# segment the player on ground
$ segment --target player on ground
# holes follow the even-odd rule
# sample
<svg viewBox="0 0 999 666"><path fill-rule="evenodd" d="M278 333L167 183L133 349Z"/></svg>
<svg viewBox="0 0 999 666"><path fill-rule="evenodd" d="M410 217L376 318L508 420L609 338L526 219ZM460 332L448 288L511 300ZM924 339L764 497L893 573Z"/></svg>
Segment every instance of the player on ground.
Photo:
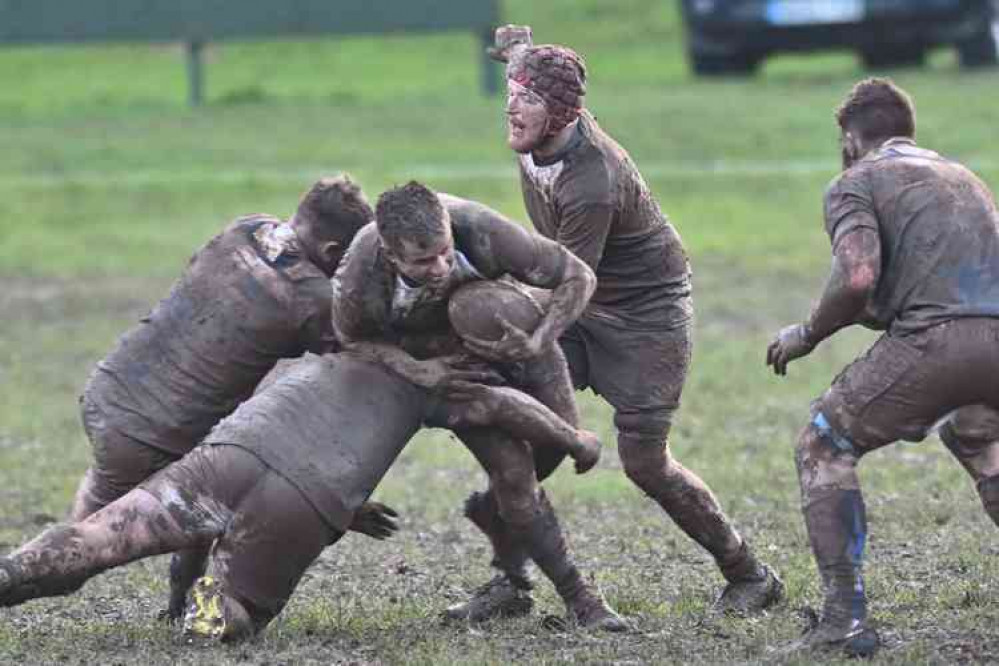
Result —
<svg viewBox="0 0 999 666"><path fill-rule="evenodd" d="M712 554L728 583L715 606L720 611L749 612L767 607L781 598L782 584L771 569L758 561L728 520L707 485L672 457L667 439L690 361L692 312L688 261L675 228L667 221L626 151L602 130L584 106L586 68L576 52L561 46L532 46L528 26L499 28L493 58L508 62L508 145L518 154L524 203L537 232L563 245L592 268L597 277L596 292L580 318L559 337L576 388L590 388L614 406L619 452L627 476L666 511L682 530ZM497 551L495 560L502 574L468 602L451 608L450 613L502 613L508 604L523 604L527 592L517 588L519 553ZM498 344L469 344L470 349L490 358L524 358L513 335ZM549 450L535 450L538 478L546 478L562 459ZM501 543L502 521L490 522L492 542ZM475 495L469 505L488 503L488 496Z"/></svg>
<svg viewBox="0 0 999 666"><path fill-rule="evenodd" d="M70 518L79 521L124 494L155 472L190 451L212 427L244 400L280 358L300 356L304 351L324 352L336 347L329 319L332 292L328 282L356 231L373 219L373 212L360 189L346 176L317 181L303 196L293 217L286 223L265 214L237 219L196 253L171 291L137 326L126 332L91 374L81 398L82 419L95 457L77 492ZM172 618L182 613L186 587L200 574L204 557L175 558L170 573L176 585L167 610Z"/></svg>
<svg viewBox="0 0 999 666"><path fill-rule="evenodd" d="M599 446L593 437L575 429L531 397L515 389L455 381L448 396L426 391L389 372L384 366L346 353L322 356L308 355L282 367L262 383L260 391L212 430L204 444L82 522L54 527L0 561L0 605L11 606L36 597L68 594L99 572L140 558L181 549L203 549L216 541L208 576L197 582L185 622L186 633L226 640L244 638L262 630L285 606L303 572L325 547L338 541L348 527L382 539L395 530L394 512L380 504L364 503L403 447L426 419L430 424L455 429L498 427L517 437L570 449ZM517 314L504 300L497 312ZM489 297L479 288L472 297Z"/></svg>
<svg viewBox="0 0 999 666"><path fill-rule="evenodd" d="M376 208L376 224L359 232L334 279L334 328L346 348L362 352L429 393L446 393L456 378L480 382L488 377L469 375L464 366L466 355L449 355L435 343L449 332L448 301L460 284L507 275L528 285L552 290L550 305L532 334L520 333L501 317L508 336L516 333L527 359L532 358L528 391L574 427L578 418L564 359L553 342L584 307L594 287L593 271L558 245L527 231L483 205L434 192L415 182L382 194ZM557 518L536 481L530 443L499 430L478 427L454 429L459 438L474 454L489 476L493 499L487 512L469 505L469 512L484 524L502 517L509 530L490 534L498 551L524 553L514 572L519 586L530 587L524 568L528 558L533 559L557 589L566 604L572 622L588 627L622 631L627 625L584 580L570 560ZM529 612L531 605L507 605L510 614ZM462 617L473 621L486 619L469 612Z"/></svg>
<svg viewBox="0 0 999 666"><path fill-rule="evenodd" d="M868 623L862 567L867 525L856 467L862 455L898 440L920 441L939 421L954 413L942 434L946 444L976 482L984 506L993 521L999 522L999 413L999 277L999 220L994 199L986 185L964 166L915 145L915 111L908 95L886 78L858 82L835 114L841 131L843 170L825 193L825 226L832 242L833 266L822 296L806 322L782 328L767 350L767 364L784 376L789 362L809 354L821 341L843 328L857 323L886 333L863 355L845 369L812 407L811 417L796 442L796 461L806 526L826 594L820 623L790 648L832 647L863 655L875 651L880 639Z"/></svg>

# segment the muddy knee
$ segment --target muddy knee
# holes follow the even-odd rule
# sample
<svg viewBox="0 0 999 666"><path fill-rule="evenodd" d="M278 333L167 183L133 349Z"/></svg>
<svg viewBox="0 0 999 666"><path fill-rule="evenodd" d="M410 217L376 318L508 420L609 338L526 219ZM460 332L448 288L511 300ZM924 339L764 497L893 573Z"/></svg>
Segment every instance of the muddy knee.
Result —
<svg viewBox="0 0 999 666"><path fill-rule="evenodd" d="M665 486L674 486L678 481L678 477L681 473L669 451L667 438L669 430L668 423L658 420L643 419L636 415L625 415L617 414L614 419L619 429L618 442L619 455L626 475L632 482L649 495L665 490Z"/></svg>
<svg viewBox="0 0 999 666"><path fill-rule="evenodd" d="M844 490L859 490L859 484L856 474L856 467L860 454L858 450L848 438L831 427L821 412L817 414L798 435L795 447L795 462L802 494L802 501L807 506L811 492L824 488L836 488Z"/></svg>

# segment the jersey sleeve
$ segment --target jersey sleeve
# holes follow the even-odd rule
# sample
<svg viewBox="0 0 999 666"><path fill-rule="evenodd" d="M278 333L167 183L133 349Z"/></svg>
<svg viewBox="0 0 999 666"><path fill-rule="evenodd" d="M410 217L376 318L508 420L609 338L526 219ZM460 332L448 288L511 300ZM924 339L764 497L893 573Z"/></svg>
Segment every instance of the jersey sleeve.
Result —
<svg viewBox="0 0 999 666"><path fill-rule="evenodd" d="M864 171L856 168L846 172L832 182L826 192L824 202L825 227L834 249L840 240L855 229L866 228L878 232L878 223L872 193Z"/></svg>

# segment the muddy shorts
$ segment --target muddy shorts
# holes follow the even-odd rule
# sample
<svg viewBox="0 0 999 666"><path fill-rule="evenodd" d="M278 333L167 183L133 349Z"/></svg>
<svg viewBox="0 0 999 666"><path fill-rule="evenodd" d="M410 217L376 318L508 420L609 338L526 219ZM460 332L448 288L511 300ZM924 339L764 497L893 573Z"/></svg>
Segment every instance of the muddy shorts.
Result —
<svg viewBox="0 0 999 666"><path fill-rule="evenodd" d="M209 573L222 581L224 591L244 605L258 627L262 628L283 609L304 572L326 546L338 540L343 534L327 524L299 490L248 451L234 445L202 445L140 486L159 499L185 529L217 535L209 566Z"/></svg>
<svg viewBox="0 0 999 666"><path fill-rule="evenodd" d="M619 431L665 443L675 413L678 408L691 357L691 323L667 330L634 330L590 316L585 315L566 331L559 341L568 363L574 386L578 390L589 388L605 399L615 409L614 422Z"/></svg>
<svg viewBox="0 0 999 666"><path fill-rule="evenodd" d="M903 336L883 335L866 353L844 369L823 396L812 404L812 423L839 449L859 455L898 440L921 441L941 422L961 413L955 410L972 405L981 405L999 410L999 318L968 318L949 321L919 332Z"/></svg>
<svg viewBox="0 0 999 666"><path fill-rule="evenodd" d="M91 491L94 497L103 507L119 498L156 472L174 462L179 457L143 443L123 433L111 424L106 414L96 402L85 394L80 399L82 424L93 449L94 461L88 472L94 482Z"/></svg>

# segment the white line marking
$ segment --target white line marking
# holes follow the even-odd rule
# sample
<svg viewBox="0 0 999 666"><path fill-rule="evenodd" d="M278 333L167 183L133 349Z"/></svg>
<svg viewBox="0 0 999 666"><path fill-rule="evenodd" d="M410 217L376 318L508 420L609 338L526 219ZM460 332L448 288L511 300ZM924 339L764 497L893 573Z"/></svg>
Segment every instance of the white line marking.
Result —
<svg viewBox="0 0 999 666"><path fill-rule="evenodd" d="M125 172L81 170L61 173L0 174L0 189L43 189L73 184L95 187L139 187L164 184L205 183L225 184L263 182L278 183L305 183L345 168L316 166L311 168L281 169L215 169L207 171L149 169ZM646 178L668 178L806 176L824 174L831 178L838 172L838 163L832 159L817 160L740 162L723 160L706 163L638 163L639 169ZM516 180L517 174L516 165L499 163L472 165L451 164L413 164L406 167L395 167L385 173L389 180L412 179L425 180ZM991 170L999 168L999 161L989 158L970 158L964 162L973 170Z"/></svg>

